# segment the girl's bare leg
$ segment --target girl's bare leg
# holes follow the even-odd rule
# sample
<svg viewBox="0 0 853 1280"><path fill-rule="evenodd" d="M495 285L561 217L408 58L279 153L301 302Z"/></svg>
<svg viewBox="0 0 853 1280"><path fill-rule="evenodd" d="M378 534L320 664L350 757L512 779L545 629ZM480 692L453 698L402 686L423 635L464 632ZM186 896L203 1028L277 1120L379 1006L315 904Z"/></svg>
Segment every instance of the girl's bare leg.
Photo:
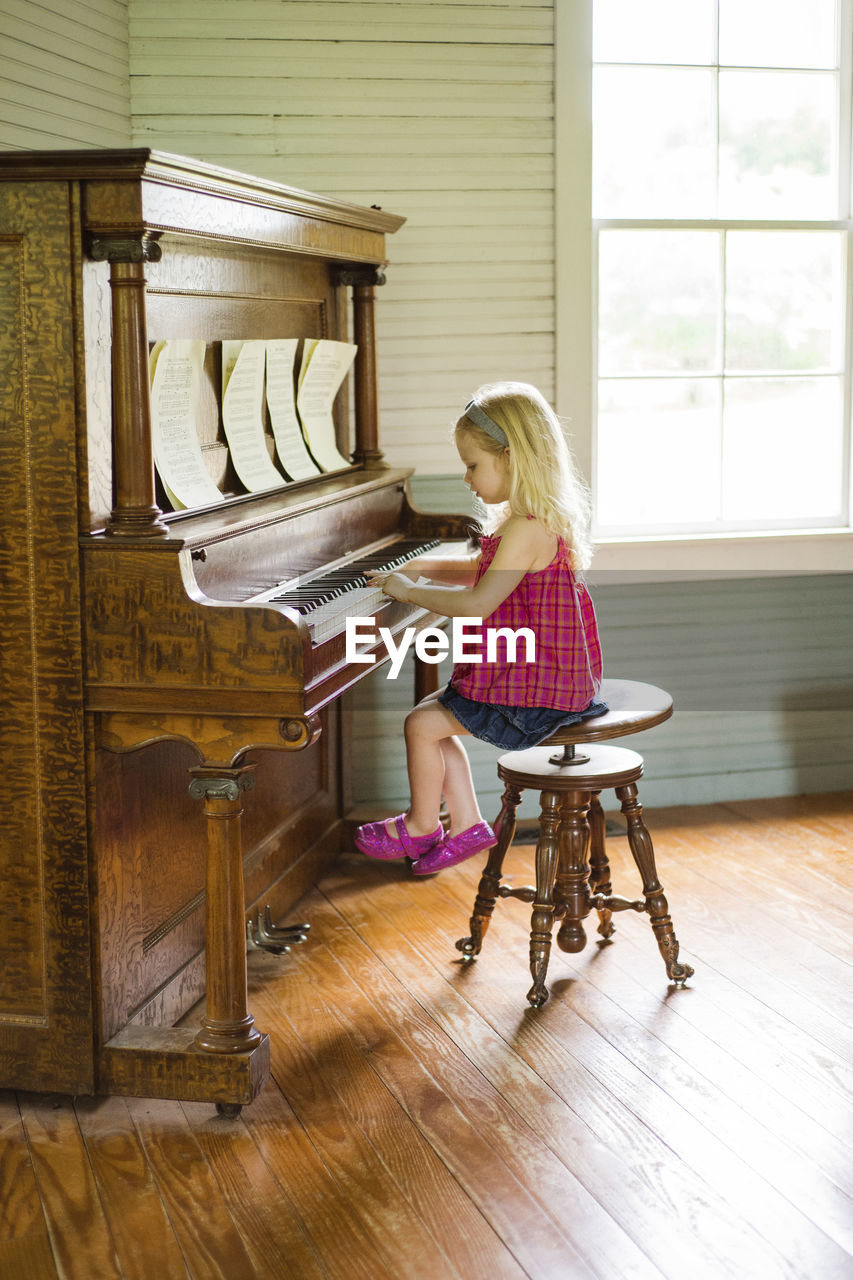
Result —
<svg viewBox="0 0 853 1280"><path fill-rule="evenodd" d="M482 820L474 789L468 756L459 738L468 735L467 731L438 700L443 688L424 697L407 717L405 730L408 772L412 799L405 817L407 829L412 836L430 834L438 828L441 797L445 797L451 817L451 833L457 834ZM389 819L385 829L393 839L399 838L393 821Z"/></svg>
<svg viewBox="0 0 853 1280"><path fill-rule="evenodd" d="M458 834L483 820L479 807L474 787L468 755L458 734L440 741L444 765L444 793L451 819L451 834Z"/></svg>
<svg viewBox="0 0 853 1280"><path fill-rule="evenodd" d="M406 821L410 835L422 835L434 831L437 827L442 791L446 797L451 816L451 830L456 834L482 820L474 790L467 754L458 738L467 732L444 706L432 699L425 699L408 715L406 722L407 761L411 795L411 802Z"/></svg>
<svg viewBox="0 0 853 1280"><path fill-rule="evenodd" d="M444 769L442 791L451 815L451 830L455 834L482 820L473 784L469 760L463 744L459 740L460 735L471 736L459 724L457 731L453 736L440 739L440 743ZM422 707L439 699L444 690L443 686L422 699L418 706Z"/></svg>

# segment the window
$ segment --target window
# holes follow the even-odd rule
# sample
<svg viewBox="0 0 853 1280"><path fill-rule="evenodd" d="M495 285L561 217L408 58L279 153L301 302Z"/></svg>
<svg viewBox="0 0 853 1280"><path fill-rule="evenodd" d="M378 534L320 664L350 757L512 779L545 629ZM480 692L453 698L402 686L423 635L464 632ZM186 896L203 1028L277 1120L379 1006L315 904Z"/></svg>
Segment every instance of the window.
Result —
<svg viewBox="0 0 853 1280"><path fill-rule="evenodd" d="M592 191L597 285L593 467L598 533L606 536L818 528L845 525L849 515L850 327L846 285L850 259L850 120L851 0L598 0L593 1Z"/></svg>

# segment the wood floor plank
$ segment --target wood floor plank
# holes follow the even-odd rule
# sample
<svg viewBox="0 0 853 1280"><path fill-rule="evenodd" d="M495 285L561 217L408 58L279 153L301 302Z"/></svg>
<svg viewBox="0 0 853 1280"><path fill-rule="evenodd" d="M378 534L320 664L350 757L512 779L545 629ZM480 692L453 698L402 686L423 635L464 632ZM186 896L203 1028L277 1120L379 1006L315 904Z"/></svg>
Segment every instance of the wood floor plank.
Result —
<svg viewBox="0 0 853 1280"><path fill-rule="evenodd" d="M122 1272L127 1280L151 1280L168 1276L171 1280L186 1277L189 1273L124 1098L76 1099L74 1108Z"/></svg>
<svg viewBox="0 0 853 1280"><path fill-rule="evenodd" d="M759 1034L785 1056L781 1072L796 1076L798 1088L812 1093L822 1112L826 1090L835 1091L840 1101L853 1096L853 1060L815 1042L810 1036L791 1038L792 1018L796 1017L796 1000L788 1001L770 967L753 960L752 932L737 929L733 923L734 914L710 906L718 897L709 884L725 891L729 886L716 868L713 849L708 853L700 835L693 838L691 851L679 846L669 836L658 862L685 953L689 954L690 928L706 949L706 965L715 969L714 999L719 991L729 1015L741 1022L752 1036ZM787 963L786 935L781 935L778 965L788 985L797 985L797 975ZM801 1030L811 1029L807 1006L800 1005ZM812 953L824 950L817 939L810 942ZM760 894L756 891L755 912L762 909ZM836 1027L835 1036L846 1036L846 1030Z"/></svg>
<svg viewBox="0 0 853 1280"><path fill-rule="evenodd" d="M590 1177L589 1161L599 1199L609 1197L608 1209L617 1216L608 1227L599 1203L592 1209L586 1196L567 1215L579 1248L586 1247L592 1253L591 1264L602 1267L604 1274L618 1274L612 1257L594 1253L608 1229L613 1237L616 1254L622 1246L621 1270L637 1264L636 1248L625 1251L623 1241L633 1223L644 1221L644 1245L657 1253L653 1260L662 1271L675 1264L674 1274L720 1276L720 1259L713 1253L720 1234L692 1242L686 1229L689 1218L707 1213L710 1198L705 1187L694 1188L697 1197L691 1201L691 1174L685 1170L676 1196L666 1184L666 1170L668 1153L648 1133L636 1134L632 1117L622 1117L619 1106L603 1089L590 1087L585 1072L573 1069L573 1064L561 1058L557 1069L562 1079L570 1079L571 1108L580 1115L580 1121L560 1124L560 1114L568 1111L563 1101L549 1111L547 1090L530 1071L513 1082L509 1070L498 1076L499 1093L541 1130L541 1141L552 1142L554 1155L577 1171L575 1177ZM566 1202L552 1173L547 1179L533 1164L530 1151L522 1148L520 1154L528 1160L526 1182L551 1209ZM369 939L365 917L369 908L358 902L350 887L346 895L347 914L358 911L357 928L373 950L383 955L382 928L373 918ZM358 973L359 958L344 933L335 938L335 954L344 958L348 971ZM672 1229L674 1224L686 1230L671 1252L659 1247L654 1223L659 1216L659 1230ZM602 1152L605 1135L626 1155L615 1161ZM400 937L392 935L386 923L387 943L399 964ZM519 1056L515 1043L509 1056L505 1042L497 1054L507 1060ZM472 1054L472 1042L462 1034L459 1041L467 1055ZM447 1009L448 994L440 991L439 1000L443 1015ZM476 1057L477 1069L486 1072L486 1058ZM522 1034L523 1018L516 1006L518 1032ZM625 1220L619 1235L615 1224L621 1214ZM540 1105L526 1107L532 1092ZM360 984L370 981L366 973ZM701 1214L691 1212L699 1206Z"/></svg>
<svg viewBox="0 0 853 1280"><path fill-rule="evenodd" d="M406 867L345 855L298 907L313 924L309 941L286 956L250 955L250 1008L271 1038L273 1076L254 1103L230 1119L205 1104L0 1094L0 1280L467 1280L744 1280L849 1280L853 1261L853 792L649 811L645 814L684 956L697 970L685 990L673 991L646 916L618 913L613 942L597 940L594 914L587 923L590 943L579 955L552 950L549 1003L535 1012L527 1006L529 905L500 901L481 956L466 963L453 944L466 933L482 859L418 880ZM625 837L608 838L615 890L635 897L640 883ZM532 880L532 849L513 847L506 866L516 885Z"/></svg>
<svg viewBox="0 0 853 1280"><path fill-rule="evenodd" d="M322 968L324 988L343 1020L352 1025L366 994L375 1007L370 1044L371 1063L482 1212L499 1232L520 1265L532 1275L548 1276L560 1266L576 1277L596 1274L578 1253L570 1233L550 1212L569 1220L579 1200L579 1184L481 1077L465 1057L437 1031L397 981L346 927L335 938L335 952L321 956L317 943L297 961L301 966ZM318 915L312 917L312 937Z"/></svg>
<svg viewBox="0 0 853 1280"><path fill-rule="evenodd" d="M128 1098L128 1109L158 1187L161 1198L184 1257L189 1260L192 1280L254 1280L254 1267L244 1244L231 1219L228 1203L222 1195L200 1146L189 1127L179 1102Z"/></svg>
<svg viewBox="0 0 853 1280"><path fill-rule="evenodd" d="M41 1280L50 1280L57 1275L36 1179L17 1098L12 1090L0 1090L0 1276L16 1276L37 1277Z"/></svg>
<svg viewBox="0 0 853 1280"><path fill-rule="evenodd" d="M835 830L842 836L846 848L849 854L853 832L853 791L833 792L727 801L719 806L723 820L732 812L757 822L769 821L775 825L793 822L795 829L806 823L810 829L815 824Z"/></svg>
<svg viewBox="0 0 853 1280"><path fill-rule="evenodd" d="M716 1265L706 1263L705 1246L685 1248L680 1236L673 1247L665 1244L666 1234L684 1211L685 1198L682 1194L672 1205L662 1196L660 1187L649 1184L647 1165L634 1172L630 1160L614 1155L591 1135L588 1125L574 1114L466 1001L463 989L443 991L411 939L429 923L420 918L407 929L407 917L401 904L395 904L388 920L371 888L356 896L349 885L344 906L339 903L356 925L360 935L381 960L393 954L395 974L494 1086L587 1187L599 1206L588 1204L585 1216L574 1212L570 1218L577 1232L596 1242L596 1264L612 1275L672 1274L719 1275ZM643 1244L656 1256L660 1272L630 1236L642 1220ZM326 876L322 884L338 902L333 882ZM618 1117L610 1117L611 1131L618 1131Z"/></svg>
<svg viewBox="0 0 853 1280"><path fill-rule="evenodd" d="M850 936L853 919L853 891L836 882L833 874L816 874L814 853L815 834L802 831L798 837L791 828L774 830L768 825L747 821L734 825L721 822L699 826L688 816L683 824L673 827L671 815L656 837L656 844L663 841L668 848L672 844L682 857L699 854L692 837L699 830L706 874L722 886L737 884L747 875L750 891L779 922L810 941L822 944L834 955L852 961L853 949ZM837 847L829 844L826 857L820 857L820 867L835 873L842 864ZM649 818L650 830L657 817L653 811Z"/></svg>
<svg viewBox="0 0 853 1280"><path fill-rule="evenodd" d="M369 1058L360 1052L357 1041L363 1042L361 1025L342 1024L333 1010L317 998L317 984L290 973L278 984L272 984L260 1006L267 1026L281 1029L275 1043L285 1044L297 1035L301 1042L301 1051L275 1067L276 1076L306 1126L324 1128L328 1111L347 1112L367 1141L368 1149L360 1142L355 1168L359 1176L345 1188L374 1217L373 1232L380 1240L387 1235L394 1245L393 1269L400 1271L400 1241L414 1243L413 1273L451 1279L468 1275L498 1275L521 1280L524 1273L480 1215L450 1173L373 1070ZM388 1215L388 1204L398 1206L404 1201L417 1223L417 1229ZM322 1081L322 1089L307 1092L302 1083L307 1067L312 1079ZM376 1207L386 1201L382 1217L376 1218ZM284 1025L280 1009L286 1007L288 1027Z"/></svg>
<svg viewBox="0 0 853 1280"><path fill-rule="evenodd" d="M439 1246L410 1202L407 1181L398 1182L371 1143L362 1124L361 1107L353 1111L331 1082L345 1070L354 1073L354 1085L371 1092L372 1068L354 1051L348 1036L335 1019L320 1016L324 1031L310 1050L298 1034L299 1010L317 999L315 987L300 974L290 974L287 999L288 1012L293 1006L294 1020L279 1013L279 1032L272 1073L304 1127L311 1131L314 1142L347 1198L359 1205L359 1218L379 1255L382 1272L415 1279L419 1274L439 1275L458 1280L460 1275L449 1255ZM425 1198L434 1190L426 1176L420 1191Z"/></svg>
<svg viewBox="0 0 853 1280"><path fill-rule="evenodd" d="M786 1225L791 1215L805 1215L808 1223L800 1222L801 1254L815 1263L823 1247L828 1275L833 1265L843 1274L853 1250L853 1171L847 1150L837 1152L835 1170L839 1183L822 1174L814 1164L803 1165L801 1155L784 1141L793 1111L788 1107L776 1113L778 1129L759 1123L739 1100L742 1072L731 1078L731 1092L724 1092L713 1079L654 1034L660 1023L668 1020L673 1005L682 1003L688 992L677 992L671 1001L647 994L647 1006L656 1005L655 1014L644 1027L635 1015L635 1001L645 993L639 983L633 982L627 991L614 986L613 975L621 972L609 965L606 976L591 963L555 983L555 998L583 1018L585 1023L684 1108L685 1112L728 1145L731 1151L790 1201L791 1210L781 1215ZM525 923L515 913L502 931L504 940L512 928L518 951L523 954L528 935ZM430 917L437 927L452 930L453 921L445 922L433 902ZM824 1142L815 1143L815 1127L809 1126L805 1137L809 1157L815 1145L820 1151ZM810 1232L811 1223L839 1247L840 1252L826 1248L818 1233ZM492 963L484 980L487 995L495 976ZM514 981L514 972L504 964L500 967L507 983ZM791 1242L786 1242L786 1254L795 1257ZM777 1222L772 1203L769 1223ZM571 1043L577 1045L576 1026Z"/></svg>
<svg viewBox="0 0 853 1280"><path fill-rule="evenodd" d="M673 909L680 923L682 916L706 957L713 952L715 967L743 975L750 991L773 1009L784 1010L784 1016L827 1047L842 1064L853 1062L853 1027L838 1016L841 1007L846 1010L853 1025L853 971L845 962L826 952L813 935L807 938L792 934L789 928L766 910L765 892L750 879L749 893L728 895L724 913L712 907L717 897L711 886L725 888L725 879L715 869L716 844L706 842L705 834L669 830L662 845L660 874L666 866L668 886L673 886ZM628 868L623 841L612 840L611 851L622 854L621 866ZM630 868L624 877L630 886L636 873ZM822 976L816 979L812 966L820 963Z"/></svg>
<svg viewBox="0 0 853 1280"><path fill-rule="evenodd" d="M386 1280L387 1272L361 1219L360 1206L350 1200L327 1166L319 1150L300 1123L277 1085L267 1087L243 1114L244 1121L267 1166L275 1171L276 1179L284 1189L298 1216L301 1227L319 1260L323 1273L333 1280ZM334 1126L334 1115L328 1121Z"/></svg>
<svg viewBox="0 0 853 1280"><path fill-rule="evenodd" d="M778 1092L781 1061L778 1053L769 1061L754 1055L755 1039L746 1025L733 1027L722 1007L710 1006L708 999L684 1001L678 992L663 1005L654 997L659 960L656 947L642 944L642 921L630 916L618 919L614 944L578 957L567 957L556 951L550 975L552 988L563 991L565 982L559 977L570 964L577 976L596 983L610 995L615 980L618 992L633 989L633 998L625 998L626 1008L645 1003L645 1026L657 1035L661 1030L680 1053L688 1032L686 1051L701 1068L703 1054L718 1047L713 1061L729 1096L757 1112L771 1132L777 1133L825 1172L828 1178L849 1196L853 1169L849 1147L851 1131L849 1097L834 1109L817 1087L806 1094L807 1109L814 1110L827 1127L819 1126L799 1108L804 1096L795 1090L786 1096ZM812 1193L827 1199L816 1214L828 1232L841 1239L837 1214L845 1209L831 1188L819 1184ZM705 997L712 974L706 973L704 963L690 985ZM475 873L457 898L463 912L473 903ZM501 922L507 921L506 908L516 908L511 917L517 921L520 904L499 904ZM526 949L527 920L520 925L515 944ZM479 963L493 963L489 934ZM695 957L697 965L703 961L701 947ZM784 1172L791 1174L790 1160Z"/></svg>
<svg viewBox="0 0 853 1280"><path fill-rule="evenodd" d="M42 1205L46 1219L57 1273L64 1280L85 1280L95 1275L101 1280L120 1280L121 1270L93 1174L71 1101L67 1096L20 1093L18 1097Z"/></svg>
<svg viewBox="0 0 853 1280"><path fill-rule="evenodd" d="M673 875L688 892L686 925L695 923L724 940L726 934L734 932L737 937L727 943L733 961L738 961L753 987L761 981L765 971L808 1002L812 1012L801 1017L809 1032L847 1058L853 1020L853 989L851 985L851 966L820 946L814 935L805 938L793 933L763 909L761 894L726 894L726 909L720 910L714 906L719 891L715 879L708 876L701 853L688 852L671 841L666 848L672 865L667 867L667 879L673 884ZM777 1008L790 1019L794 1012L786 993L779 992ZM702 878L689 882L688 871L697 871Z"/></svg>
<svg viewBox="0 0 853 1280"><path fill-rule="evenodd" d="M17 1237L4 1241L0 1240L0 1278L12 1280L53 1280L57 1272L49 1239L46 1230L43 1235L31 1234Z"/></svg>
<svg viewBox="0 0 853 1280"><path fill-rule="evenodd" d="M672 808L655 812L655 820L664 830L674 826L699 828L711 839L719 835L746 849L751 842L758 844L763 852L780 855L785 863L786 877L805 871L812 886L825 886L832 892L839 888L848 907L853 887L853 815L847 793L839 793L841 800L834 796L802 796L780 797L764 800L731 801L713 806Z"/></svg>
<svg viewBox="0 0 853 1280"><path fill-rule="evenodd" d="M846 1093L844 1081L849 1078L849 1066L806 1036L792 1036L792 1025L783 1013L757 998L749 987L761 977L741 959L749 954L749 936L734 935L724 960L728 973L718 971L711 959L704 963L701 948L691 947L690 926L704 918L712 935L729 927L725 907L727 895L717 908L717 889L712 892L700 881L690 880L690 869L681 867L676 858L658 859L662 879L671 899L685 958L697 963L697 974L690 984L695 988L701 981L703 1001L672 1002L675 1010L692 1019L722 1044L728 1044L741 1064L771 1082L794 1105L805 1111L813 1122L849 1144L853 1139L849 1122L850 1095ZM617 922L620 937L629 937L634 948L630 962L635 972L642 973L652 991L666 981L657 947L649 938L648 920L626 912ZM631 879L625 840L609 841L616 888L632 894L637 886ZM473 869L458 880L468 879L467 892L457 900L467 916L475 890L478 871ZM559 976L562 954L555 948L552 954L552 981ZM615 958L617 965L625 959L621 950Z"/></svg>
<svg viewBox="0 0 853 1280"><path fill-rule="evenodd" d="M823 1096L827 1087L835 1089L841 1103L849 1096L850 1062L808 1038L791 1041L788 1013L792 1012L780 994L778 980L760 964L751 962L751 932L735 930L731 922L732 880L714 874L715 849L706 847L704 829L697 826L681 847L671 828L664 829L662 839L653 818L648 819L655 840L659 872L669 899L685 959L697 958L691 933L705 931L706 941L717 953L707 964L705 991L709 998L702 1007L742 1026L742 1049L766 1055L764 1070L789 1090L788 1097L807 1108L814 1121L832 1128L835 1122L828 1122ZM795 937L789 946L787 930L776 937L780 937L780 969L787 983L802 985L803 955L821 955L849 980L849 969L829 955L815 938ZM618 891L634 894L638 886L636 870L631 866L625 839L609 840L611 858L619 860L614 883ZM648 931L648 922L623 916L622 929ZM656 946L651 953L643 947L641 961L659 965ZM800 943L799 966L787 964L790 948ZM761 908L761 889L754 890L756 918ZM847 1031L838 1025L832 1034L846 1037ZM477 873L475 869L471 890L472 903ZM766 999L756 995L766 985ZM718 946L722 934L728 946Z"/></svg>
<svg viewBox="0 0 853 1280"><path fill-rule="evenodd" d="M766 1226L795 1262L795 1246L785 1238L793 1215L803 1263L825 1267L828 1276L833 1265L842 1276L853 1253L853 1202L845 1192L813 1167L803 1168L790 1148L718 1089L667 1050L664 1045L587 982L573 982L569 994L571 1006L593 1030L604 1036L618 1051L689 1114L689 1129L698 1123L721 1140L733 1154L792 1206L787 1213L775 1194L768 1204ZM820 1231L839 1248L831 1249L819 1237ZM751 1219L756 1223L755 1198L751 1199ZM785 1225L779 1232L779 1215Z"/></svg>
<svg viewBox="0 0 853 1280"><path fill-rule="evenodd" d="M765 1225L780 1207L780 1197L712 1135L674 1105L665 1093L650 1086L635 1067L575 1017L570 1006L563 1002L529 1017L514 1034L513 1048L539 1070L566 1101L577 1108L581 1092L576 1071L569 1084L563 1084L572 1068L564 1059L562 1045L598 1081L608 1085L612 1095L608 1105L612 1128L616 1124L618 1101L677 1151L681 1143L682 1164L671 1160L679 1177L679 1195L689 1197L692 1187L705 1216L713 1219L715 1234L738 1232L737 1213L745 1184L753 1198L753 1215L760 1216L763 1207ZM818 1244L829 1259L847 1261L843 1250L838 1250L804 1219L778 1255L772 1231L766 1230L763 1252L756 1244L746 1223L741 1223L741 1257L745 1259L751 1245L758 1274L798 1275L797 1266ZM518 1019L518 992L514 972L508 982L502 966L499 977L493 966L488 979L479 984L473 970L459 983L469 1000L479 986L479 1011L506 1035L512 1035ZM437 912L435 896L418 918L412 910L407 932L419 940L427 936ZM691 1169L697 1167L707 1186L697 1188ZM654 1165L655 1156L647 1149L643 1152L645 1166ZM549 1021L557 1022L559 1031L547 1033ZM642 1149L644 1136L636 1132L634 1140ZM690 1145L685 1151L684 1131L689 1131ZM620 1132L620 1144L631 1137L625 1132ZM718 1200L733 1202L729 1211ZM599 1125L593 1115L592 1123L598 1133ZM433 950L430 940L424 950Z"/></svg>
<svg viewBox="0 0 853 1280"><path fill-rule="evenodd" d="M724 1099L737 1105L791 1149L792 1158L780 1162L800 1168L803 1160L818 1170L848 1196L853 1196L853 1167L849 1147L776 1090L774 1076L749 1070L732 1053L732 1037L714 1038L693 1021L682 1015L688 1008L680 999L661 998L659 982L642 980L644 971L633 961L639 947L649 953L650 944L641 921L629 916L619 919L613 942L591 941L587 951L574 959L557 952L553 971L581 977L638 1021L645 1029L714 1085ZM495 948L504 950L508 943L518 957L525 958L530 910L519 903L498 904L499 919L488 936L479 963L488 966ZM460 919L449 917L444 925L448 948L452 948ZM455 897L464 915L473 900L473 886ZM521 849L507 862L510 870L523 867ZM652 943L653 964L648 971L654 980L656 948ZM520 984L527 982L527 971L518 966ZM693 981L700 992L704 983L700 972ZM562 980L554 976L558 988Z"/></svg>
<svg viewBox="0 0 853 1280"><path fill-rule="evenodd" d="M789 867L802 868L833 893L839 893L848 909L853 890L853 813L819 811L812 807L782 811L771 802L739 803L722 806L722 816L730 838L736 841L748 833L764 848L786 861Z"/></svg>
<svg viewBox="0 0 853 1280"><path fill-rule="evenodd" d="M325 1274L299 1223L297 1216L281 1185L263 1159L242 1118L228 1118L217 1114L209 1104L183 1102L182 1108L229 1208L231 1219L240 1234L259 1280L279 1280L282 1276L291 1275L302 1280L323 1280ZM275 1092L275 1084L269 1083L267 1089Z"/></svg>

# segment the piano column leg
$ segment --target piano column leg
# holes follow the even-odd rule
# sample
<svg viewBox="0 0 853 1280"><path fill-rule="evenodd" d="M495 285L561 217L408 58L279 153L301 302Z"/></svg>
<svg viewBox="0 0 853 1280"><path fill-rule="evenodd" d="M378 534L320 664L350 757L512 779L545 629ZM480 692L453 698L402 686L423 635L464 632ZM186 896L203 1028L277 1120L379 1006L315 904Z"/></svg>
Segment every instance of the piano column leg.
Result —
<svg viewBox="0 0 853 1280"><path fill-rule="evenodd" d="M254 785L253 764L237 768L224 768L211 765L192 768L189 790L191 797L204 800L204 812L207 822L206 933L206 1011L194 1043L203 1050L216 1053L242 1053L251 1051L262 1038L248 1009L244 887L243 880L241 827L242 806L241 793Z"/></svg>

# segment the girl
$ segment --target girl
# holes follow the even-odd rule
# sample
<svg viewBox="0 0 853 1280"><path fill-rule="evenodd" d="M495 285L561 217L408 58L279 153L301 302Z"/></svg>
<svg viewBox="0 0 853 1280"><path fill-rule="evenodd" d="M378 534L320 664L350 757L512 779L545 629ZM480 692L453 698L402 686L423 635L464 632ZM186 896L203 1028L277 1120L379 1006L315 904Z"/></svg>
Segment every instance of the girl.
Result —
<svg viewBox="0 0 853 1280"><path fill-rule="evenodd" d="M386 595L449 617L481 617L490 627L531 628L535 637L535 663L510 662L499 640L496 661L476 663L456 664L447 688L422 700L405 719L405 734L411 802L405 815L359 827L354 842L366 855L381 859L409 856L415 875L426 875L460 862L492 846L497 838L480 813L462 737L469 733L507 751L539 744L559 727L608 710L605 704L594 701L601 682L601 653L594 611L581 575L591 559L588 492L572 461L558 418L538 390L526 383L506 382L481 387L455 426L455 443L465 469L465 483L492 512L478 554L455 561L420 558L401 572L372 575ZM438 820L442 792L452 819L446 836ZM423 574L446 585L415 585L412 579Z"/></svg>

